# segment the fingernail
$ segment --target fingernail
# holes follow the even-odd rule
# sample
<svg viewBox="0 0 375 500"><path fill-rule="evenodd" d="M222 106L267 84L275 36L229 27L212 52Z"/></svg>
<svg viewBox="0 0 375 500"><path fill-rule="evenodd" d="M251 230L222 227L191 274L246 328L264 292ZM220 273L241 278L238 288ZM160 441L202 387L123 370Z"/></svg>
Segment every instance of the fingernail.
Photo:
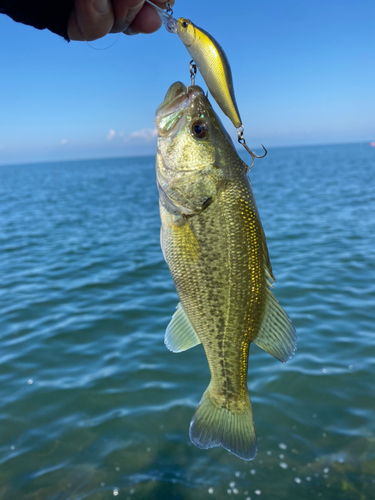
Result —
<svg viewBox="0 0 375 500"><path fill-rule="evenodd" d="M93 6L96 11L100 14L105 14L107 11L109 7L109 3L108 0L94 0L93 2Z"/></svg>
<svg viewBox="0 0 375 500"><path fill-rule="evenodd" d="M129 36L131 36L139 34L141 32L131 29L133 28L129 27L127 29L123 31L123 33Z"/></svg>

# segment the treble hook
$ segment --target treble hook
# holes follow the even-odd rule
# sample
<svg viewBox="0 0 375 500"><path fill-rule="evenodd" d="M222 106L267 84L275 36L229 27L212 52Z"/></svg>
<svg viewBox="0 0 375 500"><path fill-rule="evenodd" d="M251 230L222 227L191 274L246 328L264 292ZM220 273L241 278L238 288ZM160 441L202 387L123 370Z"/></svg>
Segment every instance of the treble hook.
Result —
<svg viewBox="0 0 375 500"><path fill-rule="evenodd" d="M195 78L197 71L197 67L193 60L191 60L190 63L189 67L190 71L191 85L195 85Z"/></svg>
<svg viewBox="0 0 375 500"><path fill-rule="evenodd" d="M245 139L243 135L244 131L244 127L242 126L237 129L238 141L241 145L242 144L249 154L251 155L252 159L252 163L250 167L249 166L249 170L253 167L255 160L255 158L259 158L257 159L264 158L267 154L267 149L263 146L265 145L261 144L263 149L266 152L261 156L259 156L252 152L248 146L247 145Z"/></svg>

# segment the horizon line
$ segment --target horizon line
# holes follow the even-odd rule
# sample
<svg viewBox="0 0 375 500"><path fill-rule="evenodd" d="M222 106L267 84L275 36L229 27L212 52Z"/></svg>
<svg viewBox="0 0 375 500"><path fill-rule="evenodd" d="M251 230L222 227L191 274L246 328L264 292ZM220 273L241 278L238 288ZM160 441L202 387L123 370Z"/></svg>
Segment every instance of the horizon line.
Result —
<svg viewBox="0 0 375 500"><path fill-rule="evenodd" d="M54 159L48 160L19 162L17 161L9 163L0 163L0 167L15 166L28 166L52 163L66 163L75 162L94 161L113 160L137 158L150 158L156 156L156 151L155 154L139 155L104 156L81 158L75 158L59 160ZM266 151L278 149L299 148L303 148L325 146L353 145L357 144L362 146L368 144L369 146L374 142L370 140L363 140L365 141L345 142L324 143L291 145L273 146L269 146ZM244 149L236 148L237 153L245 153Z"/></svg>

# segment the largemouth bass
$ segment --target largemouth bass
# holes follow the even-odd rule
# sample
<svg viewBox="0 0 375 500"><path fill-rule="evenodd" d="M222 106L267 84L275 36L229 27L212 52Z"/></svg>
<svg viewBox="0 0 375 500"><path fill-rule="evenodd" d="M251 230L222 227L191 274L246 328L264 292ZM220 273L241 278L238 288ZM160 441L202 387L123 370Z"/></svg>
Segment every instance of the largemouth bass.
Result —
<svg viewBox="0 0 375 500"><path fill-rule="evenodd" d="M172 352L181 352L202 342L211 372L211 381L190 423L190 438L197 447L205 449L217 446L222 446L242 459L251 460L257 453L257 442L247 384L248 359L250 343L254 343L284 363L293 355L296 344L296 334L289 318L271 292L270 285L274 279L262 226L248 177L248 166L240 159L230 138L200 87L194 86L187 87L179 81L171 86L156 113L155 123L158 131L158 147L156 165L161 217L161 246L179 295L180 303L166 331L165 343Z"/></svg>

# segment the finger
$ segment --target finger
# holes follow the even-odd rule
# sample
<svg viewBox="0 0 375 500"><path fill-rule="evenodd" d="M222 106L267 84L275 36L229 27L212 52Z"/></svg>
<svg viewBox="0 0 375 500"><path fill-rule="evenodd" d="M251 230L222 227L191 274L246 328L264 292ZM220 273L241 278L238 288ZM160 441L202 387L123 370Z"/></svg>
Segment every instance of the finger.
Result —
<svg viewBox="0 0 375 500"><path fill-rule="evenodd" d="M105 36L112 29L114 22L114 14L111 2L108 0L75 0L75 4L68 23L68 37L72 40L84 40L91 41Z"/></svg>
<svg viewBox="0 0 375 500"><path fill-rule="evenodd" d="M112 0L115 17L115 21L110 33L125 32L129 27L142 8L146 0ZM151 29L149 25L149 14L146 19L147 26L145 27L149 30L144 32L153 32L160 28L160 23L154 21L160 16L153 16L154 20L151 21ZM166 9L165 1L153 1L156 5L163 9ZM174 5L174 0L171 0L170 4Z"/></svg>
<svg viewBox="0 0 375 500"><path fill-rule="evenodd" d="M125 34L130 35L141 33L152 33L158 30L161 26L161 21L159 15L153 7L149 4L145 3L139 13L138 13L128 29L124 31Z"/></svg>
<svg viewBox="0 0 375 500"><path fill-rule="evenodd" d="M133 21L136 16L143 6L145 0L112 0L112 3L115 17L115 21L110 33L116 33L124 31L128 28Z"/></svg>

